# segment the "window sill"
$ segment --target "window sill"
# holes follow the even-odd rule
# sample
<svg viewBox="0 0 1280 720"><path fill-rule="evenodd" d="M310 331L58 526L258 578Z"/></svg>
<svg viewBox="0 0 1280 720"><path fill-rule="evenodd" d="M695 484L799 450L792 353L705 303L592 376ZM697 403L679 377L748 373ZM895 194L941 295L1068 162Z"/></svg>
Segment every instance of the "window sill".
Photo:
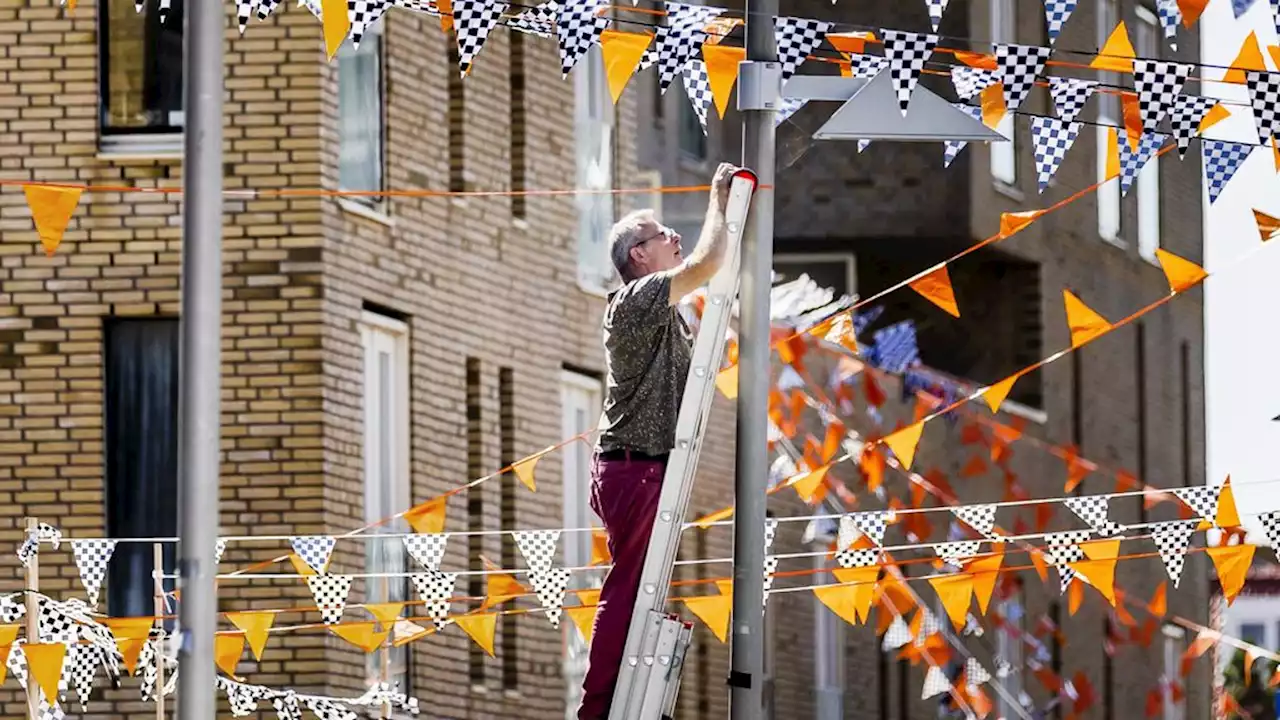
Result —
<svg viewBox="0 0 1280 720"><path fill-rule="evenodd" d="M374 222L389 228L394 228L396 224L394 218L373 208L366 204L348 198L340 197L337 200L339 206L345 212Z"/></svg>
<svg viewBox="0 0 1280 720"><path fill-rule="evenodd" d="M1099 234L1099 238L1108 244L1121 250L1126 251L1128 250L1128 246L1126 242L1122 237L1116 236L1107 236Z"/></svg>
<svg viewBox="0 0 1280 720"><path fill-rule="evenodd" d="M183 156L184 137L182 133L167 133L163 134L104 134L100 136L99 148L96 155L97 159L113 161L128 160L181 160Z"/></svg>
<svg viewBox="0 0 1280 720"><path fill-rule="evenodd" d="M1036 424L1043 425L1047 423L1048 416L1046 411L1037 409L1007 399L1001 406L1001 411L1027 420Z"/></svg>
<svg viewBox="0 0 1280 720"><path fill-rule="evenodd" d="M1023 192L1017 188L1001 180L993 179L993 188L997 193L1017 202L1021 203L1025 201L1025 196Z"/></svg>

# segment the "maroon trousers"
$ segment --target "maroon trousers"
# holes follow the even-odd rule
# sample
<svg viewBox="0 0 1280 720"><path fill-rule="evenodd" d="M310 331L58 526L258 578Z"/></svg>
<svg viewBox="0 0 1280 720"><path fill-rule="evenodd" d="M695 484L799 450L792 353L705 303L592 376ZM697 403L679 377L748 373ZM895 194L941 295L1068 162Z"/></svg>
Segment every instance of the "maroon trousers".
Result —
<svg viewBox="0 0 1280 720"><path fill-rule="evenodd" d="M613 559L613 566L605 578L594 620L587 673L584 680L583 697L578 713L578 720L604 720L608 715L624 652L624 647L637 594L651 530L655 520L666 464L663 460L603 459L597 456L592 464L591 507L602 520L606 531L608 548Z"/></svg>

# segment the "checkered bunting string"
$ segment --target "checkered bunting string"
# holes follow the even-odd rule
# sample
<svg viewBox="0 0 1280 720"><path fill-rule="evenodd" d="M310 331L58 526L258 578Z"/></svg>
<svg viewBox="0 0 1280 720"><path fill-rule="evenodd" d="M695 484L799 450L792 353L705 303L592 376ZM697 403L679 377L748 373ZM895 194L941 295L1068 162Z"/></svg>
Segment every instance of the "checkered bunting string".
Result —
<svg viewBox="0 0 1280 720"><path fill-rule="evenodd" d="M1215 523L1217 514L1219 499L1221 491L1221 487L1212 487L1206 485L1172 489L1173 494L1198 514L1201 518Z"/></svg>
<svg viewBox="0 0 1280 720"><path fill-rule="evenodd" d="M257 4L257 0L236 0L236 11L239 31L242 36Z"/></svg>
<svg viewBox="0 0 1280 720"><path fill-rule="evenodd" d="M1049 42L1053 44L1067 21L1076 7L1077 0L1045 0L1044 4Z"/></svg>
<svg viewBox="0 0 1280 720"><path fill-rule="evenodd" d="M975 658L971 657L966 660L964 672L967 684L969 688L975 688L990 681L993 675Z"/></svg>
<svg viewBox="0 0 1280 720"><path fill-rule="evenodd" d="M1014 112L1028 95L1051 52L1049 47L996 43L995 52L997 67L997 77L1004 87L1004 98L1007 111Z"/></svg>
<svg viewBox="0 0 1280 720"><path fill-rule="evenodd" d="M1205 176L1208 182L1208 194L1211 205L1218 198L1239 167L1248 157L1255 146L1224 141L1206 139L1201 142L1204 159Z"/></svg>
<svg viewBox="0 0 1280 720"><path fill-rule="evenodd" d="M336 541L333 536L302 536L291 538L291 545L294 552L316 573L325 573L327 569Z"/></svg>
<svg viewBox="0 0 1280 720"><path fill-rule="evenodd" d="M927 700L941 694L948 692L952 685L945 672L939 665L930 665L924 681L921 696L921 700Z"/></svg>
<svg viewBox="0 0 1280 720"><path fill-rule="evenodd" d="M949 168L950 166L963 149L967 147L968 141L958 140L952 140L950 141L944 141L944 167ZM963 103L952 103L952 106L979 121L982 121L982 110L980 107L968 105Z"/></svg>
<svg viewBox="0 0 1280 720"><path fill-rule="evenodd" d="M880 554L880 549L861 549L847 548L837 552L835 558L837 562L841 567L846 569L853 568L868 567L876 564Z"/></svg>
<svg viewBox="0 0 1280 720"><path fill-rule="evenodd" d="M972 557L979 552L982 540L965 540L933 544L933 547L939 558L952 565L959 565L959 561Z"/></svg>
<svg viewBox="0 0 1280 720"><path fill-rule="evenodd" d="M1262 526L1269 543L1275 553L1280 553L1280 511L1274 511L1259 515L1258 519Z"/></svg>
<svg viewBox="0 0 1280 720"><path fill-rule="evenodd" d="M296 696L292 692L283 696L272 698L272 702L276 710L277 714L278 720L302 720L301 708L298 704Z"/></svg>
<svg viewBox="0 0 1280 720"><path fill-rule="evenodd" d="M984 504L982 505L972 505L955 507L951 508L952 513L960 520L989 539L997 540L1001 537L994 533L996 511L997 507L995 504Z"/></svg>
<svg viewBox="0 0 1280 720"><path fill-rule="evenodd" d="M468 73L475 57L479 54L489 34L508 7L508 3L502 0L453 0L452 6L456 40L458 49L459 68L463 77Z"/></svg>
<svg viewBox="0 0 1280 720"><path fill-rule="evenodd" d="M1177 51L1176 33L1178 24L1182 19L1181 13L1176 0L1157 0L1157 11L1160 23L1164 32L1164 37L1173 51Z"/></svg>
<svg viewBox="0 0 1280 720"><path fill-rule="evenodd" d="M18 638L10 647L6 662L9 675L16 678L23 689L27 689L27 667L24 653L22 651L22 645L25 644L25 639Z"/></svg>
<svg viewBox="0 0 1280 720"><path fill-rule="evenodd" d="M306 577L306 581L325 624L334 624L340 622L346 605L348 596L352 583L352 576L319 574Z"/></svg>
<svg viewBox="0 0 1280 720"><path fill-rule="evenodd" d="M76 643L79 639L78 626L74 619L64 612L60 604L47 597L38 597L37 630L40 642L70 644Z"/></svg>
<svg viewBox="0 0 1280 720"><path fill-rule="evenodd" d="M1150 528L1152 539L1164 564L1167 573L1175 588L1179 586L1185 563L1186 552L1197 523L1184 521L1170 521L1152 524Z"/></svg>
<svg viewBox="0 0 1280 720"><path fill-rule="evenodd" d="M444 533L406 535L402 538L407 553L425 569L434 571L439 569L445 550L449 535Z"/></svg>
<svg viewBox="0 0 1280 720"><path fill-rule="evenodd" d="M1252 109L1260 140L1265 144L1269 144L1273 136L1280 135L1280 73L1251 71L1245 74Z"/></svg>
<svg viewBox="0 0 1280 720"><path fill-rule="evenodd" d="M52 525L47 523L42 522L37 525L35 533L37 541L50 543L55 550L59 549L62 539L62 535L61 531Z"/></svg>
<svg viewBox="0 0 1280 720"><path fill-rule="evenodd" d="M257 710L257 700L253 693L246 687L237 683L219 683L226 693L231 712L234 717L245 717Z"/></svg>
<svg viewBox="0 0 1280 720"><path fill-rule="evenodd" d="M1104 495L1067 497L1063 501L1070 510L1102 536L1107 537L1121 533L1125 527L1109 519L1109 497Z"/></svg>
<svg viewBox="0 0 1280 720"><path fill-rule="evenodd" d="M782 98L779 102L775 115L775 127L779 126L793 115L806 104L807 100L798 98ZM786 369L790 369L789 365Z"/></svg>
<svg viewBox="0 0 1280 720"><path fill-rule="evenodd" d="M30 559L36 556L38 552L38 541L32 536L28 536L24 541L17 552L17 556L24 567L28 566Z"/></svg>
<svg viewBox="0 0 1280 720"><path fill-rule="evenodd" d="M448 624L447 618L450 612L452 596L456 586L456 580L458 573L454 572L447 573L436 570L428 570L427 572L414 574L412 580L425 607L427 615L431 617L437 629L441 629Z"/></svg>
<svg viewBox="0 0 1280 720"><path fill-rule="evenodd" d="M872 140L862 139L857 140L857 152L860 154L872 144Z"/></svg>
<svg viewBox="0 0 1280 720"><path fill-rule="evenodd" d="M1058 118L1065 122L1073 122L1100 84L1096 81L1075 78L1049 77L1048 80L1050 92Z"/></svg>
<svg viewBox="0 0 1280 720"><path fill-rule="evenodd" d="M916 647L923 647L926 643L929 637L942 632L943 628L936 615L928 608L928 607L922 606L918 611L921 618L920 627L914 640Z"/></svg>
<svg viewBox="0 0 1280 720"><path fill-rule="evenodd" d="M65 720L66 715L59 705L52 704L46 699L42 697L38 705L38 720Z"/></svg>
<svg viewBox="0 0 1280 720"><path fill-rule="evenodd" d="M70 676L69 683L75 692L79 703L83 711L87 712L87 704L90 699L97 668L102 662L102 649L93 645L76 643L69 646L69 657L64 666L64 672L69 672Z"/></svg>
<svg viewBox="0 0 1280 720"><path fill-rule="evenodd" d="M529 573L530 581L542 607L547 611L547 617L553 627L558 628L562 614L565 594L570 577L568 568L556 567L541 571L533 571Z"/></svg>
<svg viewBox="0 0 1280 720"><path fill-rule="evenodd" d="M1065 122L1057 118L1034 115L1031 119L1031 131L1033 143L1033 153L1037 172L1038 190L1042 193L1049 185L1079 133L1081 126L1075 122Z"/></svg>
<svg viewBox="0 0 1280 720"><path fill-rule="evenodd" d="M968 100L979 95L981 91L998 82L995 72L987 69L964 66L956 66L951 69L950 76L957 95L962 99Z"/></svg>
<svg viewBox="0 0 1280 720"><path fill-rule="evenodd" d="M984 636L985 632L979 619L970 612L966 618L966 623L962 633L965 636L969 636L980 637Z"/></svg>
<svg viewBox="0 0 1280 720"><path fill-rule="evenodd" d="M1135 89L1138 95L1140 116L1145 130L1150 131L1155 129L1159 122L1167 113L1180 93L1192 68L1189 64L1158 60L1136 59L1133 61Z"/></svg>
<svg viewBox="0 0 1280 720"><path fill-rule="evenodd" d="M1156 154L1168 139L1166 135L1158 133L1145 132L1139 142L1139 146L1136 152L1131 150L1128 142L1122 140L1119 144L1120 185L1122 197L1126 195L1143 167L1156 156Z"/></svg>
<svg viewBox="0 0 1280 720"><path fill-rule="evenodd" d="M565 4L562 8L557 19L557 29L562 67L562 73L566 77L580 59L594 45L598 43L600 35L610 21L606 13L600 12L608 6L605 0L565 0Z"/></svg>
<svg viewBox="0 0 1280 720"><path fill-rule="evenodd" d="M909 627L901 615L896 615L890 626L885 632L882 647L884 651L889 651L898 649L905 646L912 641L912 635Z"/></svg>
<svg viewBox="0 0 1280 720"><path fill-rule="evenodd" d="M687 64L682 72L684 88L688 99L696 114L705 136L707 132L707 120L708 110L713 100L713 96L710 87L704 61L695 58Z"/></svg>
<svg viewBox="0 0 1280 720"><path fill-rule="evenodd" d="M763 581L764 601L766 605L778 566L779 559L773 555L767 555L764 561L764 577Z"/></svg>
<svg viewBox="0 0 1280 720"><path fill-rule="evenodd" d="M353 46L358 48L366 29L374 25L385 12L388 6L387 0L348 0L348 14L351 26L350 30Z"/></svg>
<svg viewBox="0 0 1280 720"><path fill-rule="evenodd" d="M778 61L781 66L783 82L787 81L805 60L813 49L821 43L832 23L805 18L778 16L775 19L775 39Z"/></svg>
<svg viewBox="0 0 1280 720"><path fill-rule="evenodd" d="M556 36L556 18L561 4L556 0L548 0L536 6L526 10L515 17L505 21L511 29L541 37L549 38Z"/></svg>
<svg viewBox="0 0 1280 720"><path fill-rule="evenodd" d="M220 539L216 542L215 549L215 567L220 564L227 546L226 540Z"/></svg>
<svg viewBox="0 0 1280 720"><path fill-rule="evenodd" d="M1046 552L1046 560L1058 570L1061 584L1061 590L1064 594L1071 581L1075 576L1075 571L1068 567L1068 563L1078 562L1085 559L1085 554L1078 544L1088 540L1092 532L1082 529L1045 534Z"/></svg>
<svg viewBox="0 0 1280 720"><path fill-rule="evenodd" d="M71 542L74 559L83 585L91 605L97 606L100 587L107 571L107 567L116 546L116 540L98 539L94 540L77 540Z"/></svg>
<svg viewBox="0 0 1280 720"><path fill-rule="evenodd" d="M315 714L319 720L358 720L358 715L353 711L334 702L321 698L306 698L304 704Z"/></svg>
<svg viewBox="0 0 1280 720"><path fill-rule="evenodd" d="M858 538L861 534L849 515L844 515L839 518L837 533L837 551L848 549Z"/></svg>
<svg viewBox="0 0 1280 720"><path fill-rule="evenodd" d="M162 25L166 23L172 6L172 0L160 0L158 7L158 12L159 20Z"/></svg>
<svg viewBox="0 0 1280 720"><path fill-rule="evenodd" d="M25 615L26 611L25 605L18 601L14 600L15 594L0 596L0 623L14 623Z"/></svg>
<svg viewBox="0 0 1280 720"><path fill-rule="evenodd" d="M533 572L545 572L551 568L555 558L557 545L560 535L560 530L540 530L538 531L525 531L512 533L517 546L525 559L527 567Z"/></svg>
<svg viewBox="0 0 1280 720"><path fill-rule="evenodd" d="M857 78L873 78L890 65L887 57L862 53L855 53L851 55L850 68L851 76Z"/></svg>
<svg viewBox="0 0 1280 720"><path fill-rule="evenodd" d="M321 4L322 0L298 0L298 7L306 7L313 15L318 20L322 20L322 9Z"/></svg>
<svg viewBox="0 0 1280 720"><path fill-rule="evenodd" d="M1170 127L1177 143L1180 158L1184 158L1191 139L1199 134L1199 126L1206 113L1217 103L1216 99L1193 95L1179 95L1174 101L1169 113Z"/></svg>
<svg viewBox="0 0 1280 720"><path fill-rule="evenodd" d="M848 515L857 529L866 536L877 546L882 546L890 513L883 511L870 511L866 512L851 513Z"/></svg>
<svg viewBox="0 0 1280 720"><path fill-rule="evenodd" d="M883 29L882 34L885 56L888 60L891 76L902 115L906 115L911 95L917 83L921 72L939 40L937 34L926 34Z"/></svg>
<svg viewBox="0 0 1280 720"><path fill-rule="evenodd" d="M936 33L948 4L948 0L926 0L926 4L931 23L932 30Z"/></svg>
<svg viewBox="0 0 1280 720"><path fill-rule="evenodd" d="M279 4L279 0L261 0L257 6L257 17L260 22L268 18ZM138 0L137 7L140 12L145 0Z"/></svg>
<svg viewBox="0 0 1280 720"><path fill-rule="evenodd" d="M686 69L698 49L706 38L705 25L720 15L725 9L674 2L667 2L664 7L667 13L666 24L658 28L649 52L656 58L661 93L665 93L675 77Z"/></svg>
<svg viewBox="0 0 1280 720"><path fill-rule="evenodd" d="M425 13L434 16L439 16L440 12L435 0L391 0L391 5L395 7L400 7L415 12Z"/></svg>
<svg viewBox="0 0 1280 720"><path fill-rule="evenodd" d="M915 326L913 321L905 320L877 330L873 335L874 345L865 355L867 362L873 366L890 373L900 374L918 362L919 356Z"/></svg>

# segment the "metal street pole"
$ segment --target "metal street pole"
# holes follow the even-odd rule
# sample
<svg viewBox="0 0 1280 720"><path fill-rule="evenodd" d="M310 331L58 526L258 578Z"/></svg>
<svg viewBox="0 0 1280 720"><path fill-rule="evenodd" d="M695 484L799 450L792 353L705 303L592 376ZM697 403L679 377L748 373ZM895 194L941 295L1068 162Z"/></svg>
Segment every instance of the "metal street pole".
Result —
<svg viewBox="0 0 1280 720"><path fill-rule="evenodd" d="M223 53L225 4L217 0L187 0L185 7L184 50L184 133L180 399L179 496L180 508L179 587L181 591L178 635L180 667L177 716L186 720L215 720L214 634L216 629L215 548L219 528L220 350L222 271L222 147Z"/></svg>
<svg viewBox="0 0 1280 720"><path fill-rule="evenodd" d="M733 589L730 695L731 720L762 720L764 712L762 686L764 665L763 606L764 529L766 521L766 492L769 463L767 445L767 421L770 368L770 304L772 273L775 156L774 111L780 90L780 76L773 32L778 0L746 0L746 61L739 69L739 106L743 113L743 165L756 173L758 182L743 239L739 299L739 383L736 446Z"/></svg>

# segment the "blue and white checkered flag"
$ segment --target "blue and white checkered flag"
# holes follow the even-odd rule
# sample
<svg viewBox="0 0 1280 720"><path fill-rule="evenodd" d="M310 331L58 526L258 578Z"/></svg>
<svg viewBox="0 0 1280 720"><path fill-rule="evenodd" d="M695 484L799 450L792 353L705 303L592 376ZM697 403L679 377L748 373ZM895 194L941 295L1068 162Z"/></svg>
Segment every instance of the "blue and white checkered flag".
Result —
<svg viewBox="0 0 1280 720"><path fill-rule="evenodd" d="M1255 146L1218 140L1203 140L1202 145L1204 160L1204 170L1207 183L1210 203L1214 203L1239 167L1247 158Z"/></svg>
<svg viewBox="0 0 1280 720"><path fill-rule="evenodd" d="M879 329L874 335L874 346L867 354L867 361L874 366L891 373L901 373L919 360L916 332L913 321L907 320Z"/></svg>

